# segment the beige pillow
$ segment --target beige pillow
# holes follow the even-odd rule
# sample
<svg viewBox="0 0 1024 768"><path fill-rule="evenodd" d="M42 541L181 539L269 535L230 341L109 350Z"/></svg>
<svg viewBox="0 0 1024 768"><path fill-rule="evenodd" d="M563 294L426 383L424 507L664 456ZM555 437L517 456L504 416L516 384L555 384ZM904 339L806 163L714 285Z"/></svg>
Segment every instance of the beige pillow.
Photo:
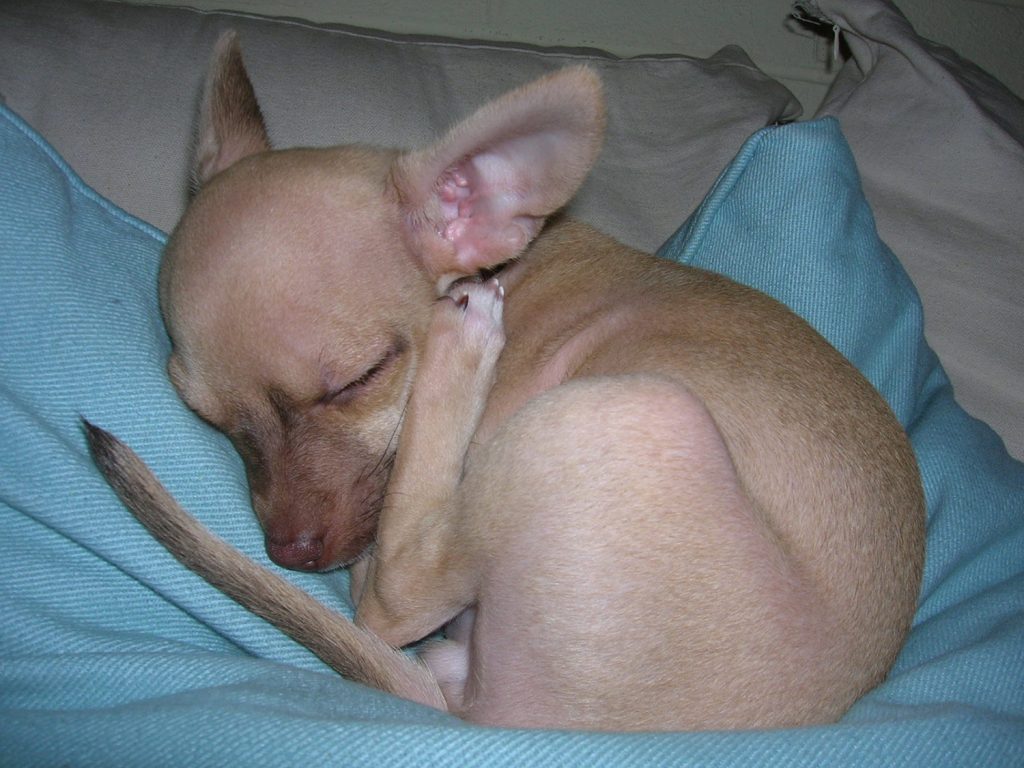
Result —
<svg viewBox="0 0 1024 768"><path fill-rule="evenodd" d="M967 410L996 428L1015 457L1024 459L1024 104L1000 83L950 50L919 37L894 6L881 0L818 0L818 14L841 26L852 54L822 106L819 114L837 116L852 148L882 238L898 256L921 294L925 311L926 335L953 381L957 399Z"/></svg>
<svg viewBox="0 0 1024 768"><path fill-rule="evenodd" d="M240 14L66 0L43 0L31 3L0 3L0 89L10 106L45 136L89 184L129 211L166 230L178 219L186 199L196 100L213 43L222 29L236 28L273 138L280 145L319 145L355 141L410 146L424 141L488 98L550 70L572 64L589 64L602 74L608 93L609 123L607 145L594 174L571 207L573 213L646 250L658 247L697 205L713 180L749 135L765 125L794 118L801 109L788 90L759 71L741 50L732 46L705 60L678 56L620 59L594 51L555 50L392 35L346 27L332 27Z"/></svg>

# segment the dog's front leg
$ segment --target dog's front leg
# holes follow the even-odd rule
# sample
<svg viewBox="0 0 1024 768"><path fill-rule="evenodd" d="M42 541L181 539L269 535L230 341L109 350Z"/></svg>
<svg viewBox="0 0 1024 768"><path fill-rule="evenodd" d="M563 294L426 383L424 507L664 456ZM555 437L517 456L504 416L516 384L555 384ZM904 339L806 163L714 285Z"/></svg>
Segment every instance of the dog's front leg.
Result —
<svg viewBox="0 0 1024 768"><path fill-rule="evenodd" d="M473 555L459 546L460 515L456 498L466 453L493 385L495 365L505 342L502 324L503 291L497 281L459 284L437 304L407 410L385 504L379 522L376 544L368 558L355 569L354 596L358 602L355 621L375 631L392 645L403 645L421 638L447 622L473 601L475 586Z"/></svg>

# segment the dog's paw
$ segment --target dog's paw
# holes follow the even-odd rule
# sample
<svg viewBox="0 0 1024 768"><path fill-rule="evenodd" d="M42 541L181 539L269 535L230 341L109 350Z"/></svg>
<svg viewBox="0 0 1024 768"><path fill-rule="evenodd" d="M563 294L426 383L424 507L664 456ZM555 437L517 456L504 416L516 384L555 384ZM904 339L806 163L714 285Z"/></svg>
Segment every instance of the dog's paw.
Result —
<svg viewBox="0 0 1024 768"><path fill-rule="evenodd" d="M431 330L431 340L440 358L436 362L450 366L454 363L461 362L476 372L491 372L505 343L503 320L504 290L497 278L482 282L459 282L439 301Z"/></svg>
<svg viewBox="0 0 1024 768"><path fill-rule="evenodd" d="M408 425L423 422L428 425L422 430L411 430L409 434L430 434L435 441L442 435L453 442L452 455L463 456L485 406L494 382L497 362L506 340L502 321L504 293L496 279L481 283L460 283L436 303L423 354L417 369L407 415ZM435 443L430 450L439 450Z"/></svg>

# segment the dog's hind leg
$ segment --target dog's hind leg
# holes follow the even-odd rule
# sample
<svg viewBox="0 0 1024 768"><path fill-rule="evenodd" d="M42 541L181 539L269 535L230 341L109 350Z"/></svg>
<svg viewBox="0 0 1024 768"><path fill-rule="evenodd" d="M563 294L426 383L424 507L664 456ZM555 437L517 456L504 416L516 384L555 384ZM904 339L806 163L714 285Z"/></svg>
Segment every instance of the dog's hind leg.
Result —
<svg viewBox="0 0 1024 768"><path fill-rule="evenodd" d="M744 488L715 422L697 397L675 382L652 376L634 375L578 380L551 390L525 406L472 458L459 491L462 547L477 554L476 618L467 645L466 687L460 697L447 696L451 706L472 722L510 726L542 727L549 724L598 729L690 729L782 725L836 717L850 702L850 689L835 658L819 598Z"/></svg>

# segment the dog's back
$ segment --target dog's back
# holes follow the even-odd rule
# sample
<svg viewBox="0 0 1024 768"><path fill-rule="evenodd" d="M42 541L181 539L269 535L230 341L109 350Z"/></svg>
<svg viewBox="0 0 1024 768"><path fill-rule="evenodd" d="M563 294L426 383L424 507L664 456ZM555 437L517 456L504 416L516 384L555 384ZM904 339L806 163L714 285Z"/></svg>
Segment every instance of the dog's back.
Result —
<svg viewBox="0 0 1024 768"><path fill-rule="evenodd" d="M505 649L475 663L485 681L469 679L470 719L520 725L568 724L583 727L670 728L775 726L832 720L886 675L910 627L922 568L923 502L914 456L904 433L882 398L850 364L807 324L773 299L719 276L636 253L577 222L564 221L545 231L508 278L505 323L508 339L480 428L469 450L461 504L472 532L461 544L484 552L479 600L502 618L479 626L475 647ZM565 706L550 708L527 701L539 690ZM510 648L499 636L511 627L525 651ZM627 626L635 631L622 645L610 640Z"/></svg>

